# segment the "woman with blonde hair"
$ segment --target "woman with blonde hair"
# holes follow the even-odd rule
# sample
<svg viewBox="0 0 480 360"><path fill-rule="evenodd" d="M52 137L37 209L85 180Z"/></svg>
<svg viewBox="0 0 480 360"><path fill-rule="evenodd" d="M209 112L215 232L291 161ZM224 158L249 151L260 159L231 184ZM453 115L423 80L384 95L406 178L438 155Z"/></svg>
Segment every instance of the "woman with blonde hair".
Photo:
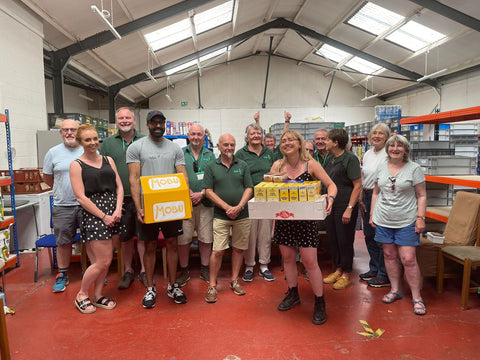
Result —
<svg viewBox="0 0 480 360"><path fill-rule="evenodd" d="M313 318L313 323L319 325L326 321L325 303L323 293L322 275L317 259L318 233L316 220L276 220L273 240L280 246L288 287L287 295L279 305L277 310L284 311L289 310L300 303L300 298L298 292L298 275L296 263L296 248L298 247L304 265L308 273L315 299ZM320 180L328 193L327 197L326 212L330 213L337 192L337 188L319 163L313 160L306 150L303 137L297 131L285 131L280 138L280 149L284 157L273 164L271 170L275 172L286 172L289 179L301 182L305 181Z"/></svg>
<svg viewBox="0 0 480 360"><path fill-rule="evenodd" d="M109 310L116 308L115 301L103 295L104 281L112 260L113 246L112 236L121 232L120 222L123 200L123 187L114 162L110 157L99 155L97 151L99 146L98 133L91 124L83 124L77 129L76 140L84 149L84 153L70 165L70 178L75 196L83 209L81 228L82 241L86 243L87 251L91 264L84 273L80 289L76 296L75 305L80 312L87 314L95 312L98 307ZM94 299L93 304L89 297L89 289L94 286Z"/></svg>

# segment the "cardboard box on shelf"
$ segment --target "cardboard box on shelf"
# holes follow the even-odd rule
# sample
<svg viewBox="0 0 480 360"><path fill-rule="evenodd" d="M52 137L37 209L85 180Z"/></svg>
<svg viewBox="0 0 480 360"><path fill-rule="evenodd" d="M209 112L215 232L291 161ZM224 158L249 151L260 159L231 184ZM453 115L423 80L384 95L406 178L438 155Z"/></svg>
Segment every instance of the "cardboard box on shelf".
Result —
<svg viewBox="0 0 480 360"><path fill-rule="evenodd" d="M249 218L254 219L267 219L290 220L322 220L326 218L326 213L325 209L326 205L326 201L324 195L321 198L315 201L276 202L256 202L255 199L251 199L248 203L249 214Z"/></svg>
<svg viewBox="0 0 480 360"><path fill-rule="evenodd" d="M192 206L188 187L182 173L175 174L150 176L144 176L140 177L142 194L141 192L144 213L144 220L146 224L168 221L186 219L191 217Z"/></svg>

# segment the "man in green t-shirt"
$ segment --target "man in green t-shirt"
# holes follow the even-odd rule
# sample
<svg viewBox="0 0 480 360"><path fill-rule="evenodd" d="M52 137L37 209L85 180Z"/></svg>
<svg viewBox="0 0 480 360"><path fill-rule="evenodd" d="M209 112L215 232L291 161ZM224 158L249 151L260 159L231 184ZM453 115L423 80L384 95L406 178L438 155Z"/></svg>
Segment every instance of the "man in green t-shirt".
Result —
<svg viewBox="0 0 480 360"><path fill-rule="evenodd" d="M128 289L134 279L134 271L132 265L134 250L134 237L136 234L136 210L131 196L129 178L128 166L126 162L126 152L130 144L142 137L135 129L136 120L133 111L125 106L117 110L116 117L117 134L107 137L103 142L100 150L100 154L110 156L114 161L121 179L124 190L124 202L123 207L125 211L122 215L121 223L125 225L126 231L120 235L113 236L116 242L120 237L125 272L120 281L118 287L120 289ZM141 265L140 279L146 286L145 268L143 258L145 249L144 243L137 241L137 249Z"/></svg>
<svg viewBox="0 0 480 360"><path fill-rule="evenodd" d="M209 283L209 262L213 240L213 205L205 196L205 191L203 187L203 179L206 167L208 163L215 161L215 157L212 151L204 147L205 137L205 132L202 126L197 123L189 127L188 138L190 143L182 149L185 156L185 166L187 171L191 198L193 207L192 216L190 219L183 220L183 235L178 236L178 256L181 273L176 281L180 287L184 286L190 278L190 274L188 269L190 249L190 245L192 241L193 231L197 231L198 245L201 261L201 267L200 278Z"/></svg>
<svg viewBox="0 0 480 360"><path fill-rule="evenodd" d="M214 237L212 253L210 260L210 282L205 299L207 303L214 303L217 299L217 276L221 266L224 251L229 248L230 232L232 230L232 273L230 287L236 295L244 295L245 291L238 281L239 272L243 262L243 251L248 248L250 225L250 220L248 216L247 202L251 198L253 191L253 185L247 163L234 157L235 147L235 138L229 134L225 134L220 137L217 145L220 155L217 159L206 166L203 182L207 198L215 204L213 225Z"/></svg>

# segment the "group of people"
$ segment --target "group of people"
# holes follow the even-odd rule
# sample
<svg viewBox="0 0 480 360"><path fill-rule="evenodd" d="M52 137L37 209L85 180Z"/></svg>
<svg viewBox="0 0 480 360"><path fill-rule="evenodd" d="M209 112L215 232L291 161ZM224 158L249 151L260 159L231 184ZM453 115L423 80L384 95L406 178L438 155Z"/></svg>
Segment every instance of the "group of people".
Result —
<svg viewBox="0 0 480 360"><path fill-rule="evenodd" d="M289 310L300 303L297 282L297 254L299 254L307 272L315 299L312 322L322 325L326 320L323 284L333 284L334 289L341 290L350 286L354 253L353 244L358 210L362 213L365 238L370 256L369 271L359 276L371 286L379 287L391 285L391 291L382 298L386 304L401 299L401 271L397 258L401 259L412 294L415 314L424 315L426 311L420 292L420 274L415 258L415 248L419 243L419 233L423 231L426 206L425 180L419 167L408 159L409 143L400 134L390 137L389 128L382 124L374 125L369 137L374 147L365 154L362 170L358 158L347 149L349 137L344 129L318 130L312 141L305 141L298 132L289 130L290 114L285 112L285 126L277 147L275 137L270 134L264 136L258 111L254 116L255 123L246 126L245 145L235 152L236 142L232 134L222 134L218 141L218 158L204 146L205 131L201 125L195 124L189 128L188 145L183 148L164 138L166 118L161 111L149 111L146 119L148 135L143 137L135 129L136 120L133 111L123 107L116 112L117 134L106 138L99 151L99 139L94 127L88 124L78 126L74 120L63 120L60 132L64 142L49 150L44 161L44 180L53 187L54 199L52 217L58 248L58 273L52 291L61 293L68 284L68 272L72 242L78 225L91 263L83 275L81 287L75 298L75 305L81 313L94 313L98 308L113 309L117 302L103 294L104 283L115 246L122 246L125 271L117 287L127 289L135 279L132 264L135 237L141 264L140 279L146 287L142 302L144 308L155 308L156 294L154 275L157 243L160 235L165 239L167 254L168 283L167 294L176 304L186 304L187 298L181 288L190 280L189 261L193 231L197 233L201 265L200 278L208 283L205 302L216 303L218 294L217 280L225 250L232 247L230 289L238 296L246 293L239 280L253 282L257 251L259 266L258 275L266 281L274 281L275 277L269 269L272 241L279 245L288 286L286 295L277 308L281 311ZM286 173L289 179L299 181L319 180L326 197L326 221L294 220L267 220L249 219L247 203L253 194L253 187L263 180L263 175L269 171ZM182 172L188 184L193 208L191 219L145 224L140 181L141 176L162 175ZM317 261L318 231L323 225L326 229L327 239L335 270L324 279ZM88 295L93 285L93 299Z"/></svg>

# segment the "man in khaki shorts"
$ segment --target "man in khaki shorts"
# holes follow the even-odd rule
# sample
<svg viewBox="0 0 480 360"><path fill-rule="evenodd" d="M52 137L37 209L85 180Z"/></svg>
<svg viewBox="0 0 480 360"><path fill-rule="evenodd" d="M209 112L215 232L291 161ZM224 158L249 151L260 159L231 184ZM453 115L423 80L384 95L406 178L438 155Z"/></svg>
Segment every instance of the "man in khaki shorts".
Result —
<svg viewBox="0 0 480 360"><path fill-rule="evenodd" d="M232 273L230 287L236 295L244 295L245 291L237 280L243 261L243 251L248 248L250 228L250 220L248 216L247 202L251 198L253 191L253 185L247 163L234 157L235 147L235 138L229 134L225 134L220 137L217 146L220 152L220 156L206 166L203 182L207 198L215 204L214 212L213 229L214 235L213 250L210 259L210 282L205 299L207 303L214 303L217 299L217 278L222 262L224 251L229 248L230 229L232 232Z"/></svg>
<svg viewBox="0 0 480 360"><path fill-rule="evenodd" d="M190 190L190 196L193 206L192 218L183 220L183 235L178 236L178 256L181 273L176 282L182 288L190 278L190 273L188 267L189 263L190 247L192 240L194 230L197 232L198 244L201 262L200 278L208 283L209 281L209 262L213 240L213 205L205 196L205 191L203 188L203 180L206 164L216 161L213 152L204 147L205 136L205 132L202 126L198 124L194 124L189 128L188 137L190 143L182 149L185 156L185 166L187 170Z"/></svg>

